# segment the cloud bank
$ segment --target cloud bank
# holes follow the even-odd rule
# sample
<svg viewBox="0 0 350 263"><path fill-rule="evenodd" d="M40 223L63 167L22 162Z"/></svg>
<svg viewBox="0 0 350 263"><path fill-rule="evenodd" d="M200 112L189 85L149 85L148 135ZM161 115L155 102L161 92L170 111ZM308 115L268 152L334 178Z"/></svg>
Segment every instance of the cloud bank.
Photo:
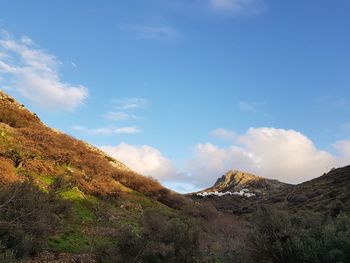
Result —
<svg viewBox="0 0 350 263"><path fill-rule="evenodd" d="M73 110L84 102L88 95L87 89L81 85L72 85L61 80L57 69L61 62L53 55L41 49L37 48L31 39L27 37L23 37L18 41L13 39L8 33L4 32L0 38L0 73L9 86L36 105L53 110Z"/></svg>
<svg viewBox="0 0 350 263"><path fill-rule="evenodd" d="M271 179L276 179L284 182L296 184L318 177L332 168L350 164L350 140L339 141L334 144L335 153L328 152L317 148L311 140L301 133L294 130L290 130L262 127L264 128L251 128L241 135L237 134L232 131L223 129L216 129L211 134L227 140L229 145L222 147L209 142L195 145L192 158L186 161L181 173L170 160L162 155L160 151L150 146L134 146L123 143L115 147L105 146L100 148L126 164L139 173L155 177L162 182L173 182L175 190L188 189L199 189L211 186L216 180L220 176L230 169L238 169Z"/></svg>
<svg viewBox="0 0 350 263"><path fill-rule="evenodd" d="M218 175L219 170L221 174L230 169L237 169L253 173L257 175L290 183L300 183L311 179L321 175L333 167L343 165L350 161L350 152L345 151L348 142L339 142L337 145L338 155L332 155L331 153L318 149L311 140L304 135L297 131L272 128L251 128L244 134L236 137L235 141L226 147L220 147L211 143L198 144L195 148L193 159L187 162L187 169L197 180L202 185L207 185L214 182Z"/></svg>

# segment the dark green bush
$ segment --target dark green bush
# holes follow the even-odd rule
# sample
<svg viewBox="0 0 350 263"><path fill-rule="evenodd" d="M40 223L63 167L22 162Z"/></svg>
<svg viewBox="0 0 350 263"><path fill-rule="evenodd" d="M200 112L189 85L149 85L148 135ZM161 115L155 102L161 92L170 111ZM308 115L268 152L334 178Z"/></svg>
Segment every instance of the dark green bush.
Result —
<svg viewBox="0 0 350 263"><path fill-rule="evenodd" d="M120 233L118 239L118 245L114 254L109 254L111 262L120 262L127 263L136 262L140 263L175 262L189 263L200 262L199 241L199 230L194 222L188 219L178 217L173 215L169 215L157 209L150 209L145 211L142 220L140 231L136 231L131 227L125 227Z"/></svg>
<svg viewBox="0 0 350 263"><path fill-rule="evenodd" d="M260 211L255 217L253 230L250 239L250 249L254 262L288 262L323 263L350 262L350 218L344 214L340 214L335 218L327 217L317 214L312 214L300 216L274 210L269 210L265 208Z"/></svg>
<svg viewBox="0 0 350 263"><path fill-rule="evenodd" d="M45 245L48 237L56 231L62 218L69 212L70 208L69 204L58 199L58 196L52 192L46 193L30 182L24 182L5 186L1 186L0 193L0 241L6 248L15 252L17 256L21 258L32 255L40 251Z"/></svg>
<svg viewBox="0 0 350 263"><path fill-rule="evenodd" d="M0 241L0 263L16 263L17 261L15 255L12 250L7 249L5 246L4 247Z"/></svg>

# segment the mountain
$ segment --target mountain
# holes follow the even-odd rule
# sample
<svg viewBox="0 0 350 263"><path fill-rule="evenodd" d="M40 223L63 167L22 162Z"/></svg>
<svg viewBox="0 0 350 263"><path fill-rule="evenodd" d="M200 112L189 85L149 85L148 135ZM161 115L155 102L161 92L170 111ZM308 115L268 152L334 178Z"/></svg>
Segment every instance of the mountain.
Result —
<svg viewBox="0 0 350 263"><path fill-rule="evenodd" d="M189 195L196 201L213 204L217 210L227 213L232 213L238 215L250 213L256 211L256 205L260 200L269 199L270 196L274 194L279 193L291 187L291 185L274 180L268 179L244 172L235 170L229 170L226 174L219 177L213 186L198 192Z"/></svg>
<svg viewBox="0 0 350 263"><path fill-rule="evenodd" d="M260 207L267 205L275 208L297 212L307 211L322 212L326 212L331 214L350 211L350 166L346 166L338 169L333 169L328 173L309 181L296 185L292 185L242 172L238 171L229 171L218 179L215 184L211 187L190 195L196 200L200 200L214 204L217 209L226 213L245 214L254 212Z"/></svg>
<svg viewBox="0 0 350 263"><path fill-rule="evenodd" d="M235 170L231 170L224 175L217 179L217 180L213 186L204 191L214 192L212 191L225 192L227 191L232 192L239 192L246 188L250 192L254 193L258 195L263 195L268 193L272 191L276 191L284 189L289 186L288 184L279 182L280 181L268 179L251 174Z"/></svg>

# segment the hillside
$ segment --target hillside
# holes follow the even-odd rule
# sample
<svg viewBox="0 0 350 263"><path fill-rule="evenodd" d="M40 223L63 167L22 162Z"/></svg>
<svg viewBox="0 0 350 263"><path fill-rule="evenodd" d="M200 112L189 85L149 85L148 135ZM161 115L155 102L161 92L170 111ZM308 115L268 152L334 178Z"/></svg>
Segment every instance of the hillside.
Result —
<svg viewBox="0 0 350 263"><path fill-rule="evenodd" d="M0 136L0 151L1 161L6 170L1 178L1 183L11 182L22 179L27 176L34 176L33 179L38 180L37 175L46 176L50 175L51 180L58 176L69 178L69 181L75 184L86 193L104 196L112 196L119 193L124 193L134 190L138 192L146 194L158 200L163 198L165 202L168 195L175 194L161 186L160 184L150 178L144 177L132 171L123 164L106 155L106 154L90 145L75 139L58 131L45 126L36 115L30 112L12 98L2 92L0 94Z"/></svg>
<svg viewBox="0 0 350 263"><path fill-rule="evenodd" d="M115 243L117 233L125 226L130 226L137 229L144 211L148 209L153 209L174 215L178 214L177 208L187 203L187 199L172 191L165 188L152 178L145 177L134 172L120 162L114 159L92 146L44 125L38 117L5 93L0 91L0 216L9 213L21 213L18 209L26 210L30 207L20 205L23 196L32 192L33 195L26 197L33 201L40 196L48 202L69 204L71 212L66 211L52 212L53 218L59 217L60 227L52 231L48 231L49 239L45 246L48 251L66 253L91 253L95 248ZM10 233L8 229L2 229L0 218L0 235ZM19 224L20 220L26 216L22 215L12 223ZM46 228L55 229L49 221ZM22 222L25 226L33 217ZM17 247L19 240L10 246ZM42 191L43 195L37 191L36 187ZM37 216L35 220L41 220L41 216ZM35 213L29 210L28 214Z"/></svg>
<svg viewBox="0 0 350 263"><path fill-rule="evenodd" d="M333 214L338 214L343 211L348 212L350 211L350 166L346 166L338 169L333 169L329 172L317 178L292 187L284 192L279 192L275 194L268 199L263 201L263 203L276 205L295 211L326 211Z"/></svg>

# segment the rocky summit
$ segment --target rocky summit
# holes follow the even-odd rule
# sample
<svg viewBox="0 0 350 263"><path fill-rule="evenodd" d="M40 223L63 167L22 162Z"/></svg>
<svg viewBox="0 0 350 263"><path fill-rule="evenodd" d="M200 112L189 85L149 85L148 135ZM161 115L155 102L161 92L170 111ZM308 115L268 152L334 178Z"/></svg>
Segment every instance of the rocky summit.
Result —
<svg viewBox="0 0 350 263"><path fill-rule="evenodd" d="M224 175L220 177L210 189L211 190L222 191L220 192L227 191L239 191L243 189L248 189L253 192L261 193L261 194L267 191L272 191L281 190L288 186L288 184L277 181L279 180L274 180L268 179L244 172L235 170L230 170Z"/></svg>

